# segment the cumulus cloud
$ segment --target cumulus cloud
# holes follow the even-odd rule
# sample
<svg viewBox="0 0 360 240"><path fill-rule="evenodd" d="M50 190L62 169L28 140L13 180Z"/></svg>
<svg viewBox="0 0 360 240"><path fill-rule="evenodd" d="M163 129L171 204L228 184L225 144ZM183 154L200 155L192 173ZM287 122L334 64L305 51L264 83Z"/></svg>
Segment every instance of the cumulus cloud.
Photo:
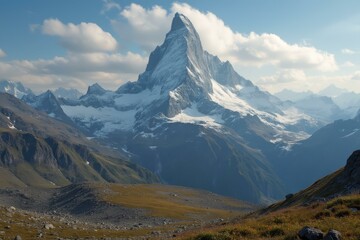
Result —
<svg viewBox="0 0 360 240"><path fill-rule="evenodd" d="M146 9L140 5L133 3L131 5L126 7L122 10L120 14L126 20L124 21L112 20L112 24L122 38L126 40L133 41L137 42L141 47L147 51L151 51L155 46L160 44L169 28L170 28L172 16L164 9L160 6L155 5L150 9Z"/></svg>
<svg viewBox="0 0 360 240"><path fill-rule="evenodd" d="M64 57L58 57L48 60L43 59L30 61L28 60L23 60L4 62L0 62L0 74L2 78L16 81L20 81L36 90L43 90L58 87L72 87L79 88L83 90L89 85L93 83L98 82L108 88L113 89L117 88L126 81L133 81L137 79L138 74L144 70L146 65L147 59L140 55L129 52L125 54L116 53L112 54L98 52L100 53L86 53L82 54L76 53L71 53Z"/></svg>
<svg viewBox="0 0 360 240"><path fill-rule="evenodd" d="M121 6L117 3L111 0L103 0L103 7L100 13L103 14L104 14L114 9L117 10L121 10Z"/></svg>
<svg viewBox="0 0 360 240"><path fill-rule="evenodd" d="M7 56L6 55L6 54L1 48L0 51L0 58L3 57Z"/></svg>
<svg viewBox="0 0 360 240"><path fill-rule="evenodd" d="M122 10L121 14L125 19L126 23L119 21L113 21L114 27L122 34L130 40L136 42L146 50L152 50L155 46L160 44L166 33L169 30L171 19L176 11L185 14L192 21L200 36L204 49L224 60L229 60L234 64L238 64L242 66L252 66L261 67L265 65L272 65L287 69L295 68L302 69L314 69L322 71L333 71L338 69L334 55L328 53L317 49L315 47L296 44L290 44L286 42L277 35L268 33L259 34L252 32L247 35L235 32L213 13L209 12L202 12L185 3L173 3L170 12L159 6L155 6L150 9L146 9L140 5L134 3Z"/></svg>
<svg viewBox="0 0 360 240"><path fill-rule="evenodd" d="M116 50L117 46L117 42L110 33L103 31L97 24L93 23L87 23L83 22L77 25L72 23L64 24L60 20L56 19L46 19L43 23L41 27L43 33L48 35L55 36L59 37L61 45L67 49L72 52L99 52L108 51L108 52Z"/></svg>
<svg viewBox="0 0 360 240"><path fill-rule="evenodd" d="M356 52L350 49L344 48L346 49L342 49L341 51L343 54L352 55L356 53Z"/></svg>
<svg viewBox="0 0 360 240"><path fill-rule="evenodd" d="M60 39L60 43L69 51L63 56L57 56L51 59L23 60L0 61L0 76L5 79L16 81L20 81L35 90L44 90L59 87L73 87L79 89L85 90L88 85L98 82L105 87L111 89L116 89L125 82L136 80L139 73L145 70L147 61L147 57L134 52L117 52L117 41L108 33L104 31L97 25L93 23L85 23L75 24L71 23L65 24L57 19L47 19L38 27L44 34L56 36ZM108 0L104 3L111 3Z"/></svg>

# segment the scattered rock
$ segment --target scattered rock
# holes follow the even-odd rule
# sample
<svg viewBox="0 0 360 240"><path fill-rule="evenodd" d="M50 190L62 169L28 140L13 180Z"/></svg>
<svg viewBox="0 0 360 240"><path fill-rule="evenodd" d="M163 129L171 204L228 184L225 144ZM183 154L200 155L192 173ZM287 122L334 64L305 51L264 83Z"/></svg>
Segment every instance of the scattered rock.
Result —
<svg viewBox="0 0 360 240"><path fill-rule="evenodd" d="M50 224L48 223L44 225L44 228L48 230L56 228L52 225L54 224Z"/></svg>
<svg viewBox="0 0 360 240"><path fill-rule="evenodd" d="M324 235L324 234L321 230L314 228L306 226L307 227L302 228L298 233L298 235L301 239L306 240L318 240L323 239Z"/></svg>
<svg viewBox="0 0 360 240"><path fill-rule="evenodd" d="M354 213L358 212L358 209L356 208L350 208L350 211Z"/></svg>
<svg viewBox="0 0 360 240"><path fill-rule="evenodd" d="M160 235L161 233L161 231L152 231L151 234L154 235Z"/></svg>
<svg viewBox="0 0 360 240"><path fill-rule="evenodd" d="M10 206L7 210L8 212L12 212L16 211L16 208L12 206Z"/></svg>
<svg viewBox="0 0 360 240"><path fill-rule="evenodd" d="M328 230L330 231L325 235L324 240L341 240L341 233L339 231L331 229L332 230Z"/></svg>
<svg viewBox="0 0 360 240"><path fill-rule="evenodd" d="M13 239L16 240L22 240L21 236L19 235L18 235Z"/></svg>

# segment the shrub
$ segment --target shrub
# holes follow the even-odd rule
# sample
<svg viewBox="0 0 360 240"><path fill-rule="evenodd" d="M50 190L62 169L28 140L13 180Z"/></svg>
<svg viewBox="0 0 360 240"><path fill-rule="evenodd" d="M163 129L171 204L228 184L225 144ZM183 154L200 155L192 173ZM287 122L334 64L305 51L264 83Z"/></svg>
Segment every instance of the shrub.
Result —
<svg viewBox="0 0 360 240"><path fill-rule="evenodd" d="M316 219L322 219L326 217L330 217L331 215L331 211L329 210L325 210L323 211L322 211L318 213L313 217Z"/></svg>
<svg viewBox="0 0 360 240"><path fill-rule="evenodd" d="M289 235L285 236L283 240L296 240L301 239L296 235Z"/></svg>
<svg viewBox="0 0 360 240"><path fill-rule="evenodd" d="M335 216L339 218L349 216L351 214L350 210L346 209L347 210L342 210L335 214Z"/></svg>
<svg viewBox="0 0 360 240"><path fill-rule="evenodd" d="M254 234L254 232L249 229L235 229L237 228L234 229L228 230L225 232L231 236L235 236L248 237Z"/></svg>
<svg viewBox="0 0 360 240"><path fill-rule="evenodd" d="M266 231L261 234L264 237L272 237L281 236L285 235L285 233L283 229L279 228L274 228L270 230L268 230Z"/></svg>
<svg viewBox="0 0 360 240"><path fill-rule="evenodd" d="M201 235L196 236L194 240L231 240L231 238L223 235L215 234L199 234Z"/></svg>
<svg viewBox="0 0 360 240"><path fill-rule="evenodd" d="M280 218L276 217L275 217L273 221L275 224L283 224L284 222L284 220Z"/></svg>

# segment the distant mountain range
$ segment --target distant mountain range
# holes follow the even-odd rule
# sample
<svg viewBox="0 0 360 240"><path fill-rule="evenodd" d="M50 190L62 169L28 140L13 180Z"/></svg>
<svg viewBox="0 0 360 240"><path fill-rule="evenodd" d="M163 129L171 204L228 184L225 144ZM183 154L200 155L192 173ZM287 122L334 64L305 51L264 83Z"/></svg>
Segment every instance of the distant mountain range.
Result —
<svg viewBox="0 0 360 240"><path fill-rule="evenodd" d="M340 119L344 119L353 118L356 114L359 109L360 103L360 94L358 93L348 91L344 89L339 88L333 85L330 85L316 94L310 91L304 92L296 92L291 90L285 89L275 94L279 98L284 101L290 101L294 103L297 107L301 108L304 112L317 119L319 118L328 123Z"/></svg>
<svg viewBox="0 0 360 240"><path fill-rule="evenodd" d="M1 80L3 81L0 81L0 92L7 93L8 93L18 98L22 98L24 96L28 94L33 94L31 90L30 89L25 87L19 82L14 82L5 80Z"/></svg>
<svg viewBox="0 0 360 240"><path fill-rule="evenodd" d="M112 173L114 178L105 179L103 168L97 169L77 151L77 140L73 133L95 139L134 162L152 171L165 183L199 188L257 203L265 203L282 197L288 191L296 191L322 176L334 170L343 164L340 160L350 152L359 147L360 134L358 136L359 116L354 118L356 106L360 107L358 94L340 91L331 86L318 94L310 92L298 93L286 90L274 95L261 90L251 82L238 74L229 62L225 62L203 50L199 36L192 24L184 15L176 14L173 20L170 31L166 36L163 44L157 47L150 55L147 67L136 82L129 82L121 86L115 91L104 90L98 83L88 87L87 93L83 96L75 89L59 89L52 92L48 91L37 96L20 84L7 81L2 81L0 91L12 94L28 104L28 106L17 100L23 114L38 114L35 109L44 113L46 120L36 125L36 132L30 131L34 135L34 139L41 138L37 144L51 153L56 161L58 154L43 131L53 124L50 118L68 129L65 139L58 140L58 135L63 136L64 132L60 131L50 135L51 139L56 138L56 146L71 146L61 153L70 156L73 151L78 152L71 159L82 159L82 163L89 162L92 168L82 168L82 179L96 178L113 182L120 172ZM117 162L129 169L125 171L140 181L156 181L156 176L137 166L112 159L110 165ZM3 128L15 139L23 139L22 133L13 133L14 129L19 129L19 122L13 122L11 116L3 115ZM1 95L6 101L15 102L7 95ZM69 181L74 181L64 172L63 177ZM307 178L298 178L302 170ZM104 165L103 157L95 158ZM49 179L54 177L41 175L42 178ZM71 144L63 144L66 139ZM49 132L55 131L50 127Z"/></svg>

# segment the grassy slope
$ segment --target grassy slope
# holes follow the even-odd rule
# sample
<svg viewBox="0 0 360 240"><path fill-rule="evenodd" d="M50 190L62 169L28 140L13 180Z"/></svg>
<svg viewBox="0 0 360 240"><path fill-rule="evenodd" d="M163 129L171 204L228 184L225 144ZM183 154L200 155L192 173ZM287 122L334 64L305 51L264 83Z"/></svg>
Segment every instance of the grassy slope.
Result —
<svg viewBox="0 0 360 240"><path fill-rule="evenodd" d="M317 181L309 187L297 193L292 197L288 199L274 204L265 209L264 209L263 213L267 212L271 212L277 210L288 207L297 206L303 205L305 203L320 199L326 198L343 190L343 186L335 181L343 172L343 167L337 171Z"/></svg>
<svg viewBox="0 0 360 240"><path fill-rule="evenodd" d="M170 218L181 220L192 220L196 219L201 220L221 218L229 218L234 217L249 211L255 207L247 203L213 194L205 191L196 190L188 188L165 185L145 185L141 184L133 185L108 185L111 190L108 194L102 196L105 201L132 208L137 208L149 210L149 214L152 216ZM203 201L216 202L216 205L211 206Z"/></svg>
<svg viewBox="0 0 360 240"><path fill-rule="evenodd" d="M28 139L29 133L20 132L15 130L0 128L0 136L7 140L0 139L0 155L3 152L12 157L6 159L13 159L11 164L0 163L0 167L8 169L6 174L10 176L0 182L3 187L10 186L28 185L38 187L44 187L63 186L75 182L93 181L102 182L135 183L158 182L157 177L148 171L130 162L103 155L99 153L91 151L84 146L80 145L75 145L71 143L53 139L51 145L48 141L41 137L32 136L32 144L28 143ZM38 160L30 159L24 154L24 150L30 148L35 150L34 157ZM68 159L60 161L61 158ZM6 177L1 175L1 179Z"/></svg>
<svg viewBox="0 0 360 240"><path fill-rule="evenodd" d="M314 203L308 206L295 206L280 210L260 216L249 216L233 223L222 226L215 226L200 230L203 233L195 232L189 232L181 236L180 239L208 240L255 239L281 239L285 240L296 239L297 232L304 226L312 226L320 229L325 232L331 229L335 229L341 232L344 239L353 240L358 240L360 237L360 211L353 211L354 208L360 209L360 194L337 198L325 203Z"/></svg>

